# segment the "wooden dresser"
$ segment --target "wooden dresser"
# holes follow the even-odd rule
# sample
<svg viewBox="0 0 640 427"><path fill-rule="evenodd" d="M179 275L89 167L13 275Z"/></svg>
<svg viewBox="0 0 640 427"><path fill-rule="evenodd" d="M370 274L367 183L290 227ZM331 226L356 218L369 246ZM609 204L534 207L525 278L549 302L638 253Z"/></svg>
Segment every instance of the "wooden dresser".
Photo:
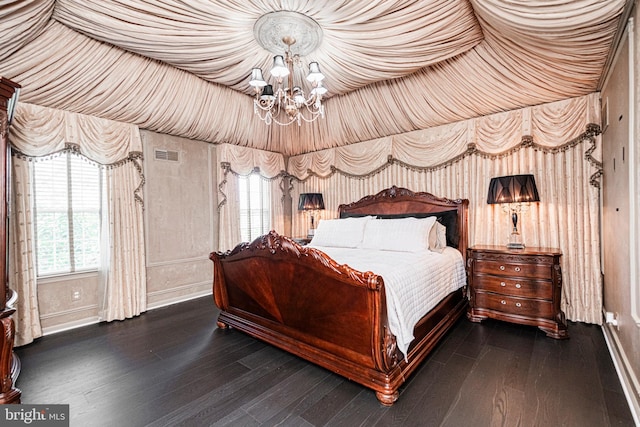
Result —
<svg viewBox="0 0 640 427"><path fill-rule="evenodd" d="M15 404L20 403L21 391L14 385L21 368L19 360L13 350L15 335L15 324L12 316L15 311L13 306L16 302L17 296L15 292L8 287L8 262L8 206L9 202L10 172L8 165L10 161L10 151L8 139L9 123L9 114L15 104L20 85L7 79L0 77L0 404Z"/></svg>
<svg viewBox="0 0 640 427"><path fill-rule="evenodd" d="M467 266L470 300L467 316L472 322L480 322L484 319L490 318L517 323L536 326L552 338L561 339L568 338L565 316L560 307L562 283L560 260L562 254L560 249L528 247L524 249L508 249L504 246L475 246L467 250Z"/></svg>

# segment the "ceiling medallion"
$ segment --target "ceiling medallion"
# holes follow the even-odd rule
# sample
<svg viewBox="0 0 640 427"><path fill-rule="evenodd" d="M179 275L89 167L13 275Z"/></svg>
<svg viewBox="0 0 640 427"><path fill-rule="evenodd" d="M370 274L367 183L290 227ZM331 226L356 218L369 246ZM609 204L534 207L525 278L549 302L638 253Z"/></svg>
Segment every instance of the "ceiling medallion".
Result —
<svg viewBox="0 0 640 427"><path fill-rule="evenodd" d="M318 48L322 41L322 30L317 22L308 16L297 12L289 11L277 11L263 15L257 19L254 25L254 36L259 45L269 52L276 54L280 54L290 47L283 41L283 37L287 36L296 40L294 53L300 56L306 56Z"/></svg>

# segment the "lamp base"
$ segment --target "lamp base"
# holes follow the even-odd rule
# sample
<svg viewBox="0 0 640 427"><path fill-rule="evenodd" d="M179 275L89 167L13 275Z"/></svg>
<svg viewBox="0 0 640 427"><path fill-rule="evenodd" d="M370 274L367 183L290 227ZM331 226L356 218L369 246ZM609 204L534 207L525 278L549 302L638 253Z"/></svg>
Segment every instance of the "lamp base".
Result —
<svg viewBox="0 0 640 427"><path fill-rule="evenodd" d="M313 238L315 233L315 229L313 228L312 228L308 229L307 239L308 238L310 239Z"/></svg>
<svg viewBox="0 0 640 427"><path fill-rule="evenodd" d="M510 249L524 249L525 247L520 234L516 231L518 230L514 228L514 230L510 235L509 240L507 244L507 248Z"/></svg>
<svg viewBox="0 0 640 427"><path fill-rule="evenodd" d="M507 244L507 248L510 249L524 249L525 247L526 246L522 243L511 243L511 242Z"/></svg>

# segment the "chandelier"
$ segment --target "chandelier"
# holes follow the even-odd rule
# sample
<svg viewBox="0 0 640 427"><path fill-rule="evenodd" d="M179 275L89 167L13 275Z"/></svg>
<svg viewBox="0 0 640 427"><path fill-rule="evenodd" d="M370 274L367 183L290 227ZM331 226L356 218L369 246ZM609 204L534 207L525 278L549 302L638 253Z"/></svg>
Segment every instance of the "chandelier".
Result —
<svg viewBox="0 0 640 427"><path fill-rule="evenodd" d="M280 11L266 14L259 18L254 27L254 32L257 42L266 49L275 53L270 74L274 80L273 84L266 83L261 68L252 68L249 84L255 90L254 113L269 126L274 122L279 125L284 126L296 123L300 126L303 122L312 122L324 116L323 96L327 91L322 82L325 76L321 72L317 62L309 62L309 72L306 78L309 89L306 93L302 84L294 84L294 67L303 67L300 57L312 51L320 44L321 31L317 23L307 16L295 12ZM291 47L298 42L299 47L294 55ZM284 55L278 54L284 49Z"/></svg>

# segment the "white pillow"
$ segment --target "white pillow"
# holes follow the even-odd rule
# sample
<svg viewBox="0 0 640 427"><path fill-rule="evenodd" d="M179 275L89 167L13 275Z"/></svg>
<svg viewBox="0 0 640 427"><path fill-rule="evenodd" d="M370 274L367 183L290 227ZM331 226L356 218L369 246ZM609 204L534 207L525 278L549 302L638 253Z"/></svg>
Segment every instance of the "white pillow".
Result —
<svg viewBox="0 0 640 427"><path fill-rule="evenodd" d="M321 219L318 224L313 237L310 243L312 245L318 246L339 247L354 248L358 247L362 242L365 225L371 220L376 218L372 216L366 216L364 217L353 217L341 219Z"/></svg>
<svg viewBox="0 0 640 427"><path fill-rule="evenodd" d="M372 249L396 251L413 252L425 250L429 248L429 233L436 220L435 216L422 218L379 219L370 221L366 224L362 246L364 249Z"/></svg>
<svg viewBox="0 0 640 427"><path fill-rule="evenodd" d="M436 221L432 227L429 234L429 250L440 253L442 253L447 245L446 238L446 227L440 223Z"/></svg>

